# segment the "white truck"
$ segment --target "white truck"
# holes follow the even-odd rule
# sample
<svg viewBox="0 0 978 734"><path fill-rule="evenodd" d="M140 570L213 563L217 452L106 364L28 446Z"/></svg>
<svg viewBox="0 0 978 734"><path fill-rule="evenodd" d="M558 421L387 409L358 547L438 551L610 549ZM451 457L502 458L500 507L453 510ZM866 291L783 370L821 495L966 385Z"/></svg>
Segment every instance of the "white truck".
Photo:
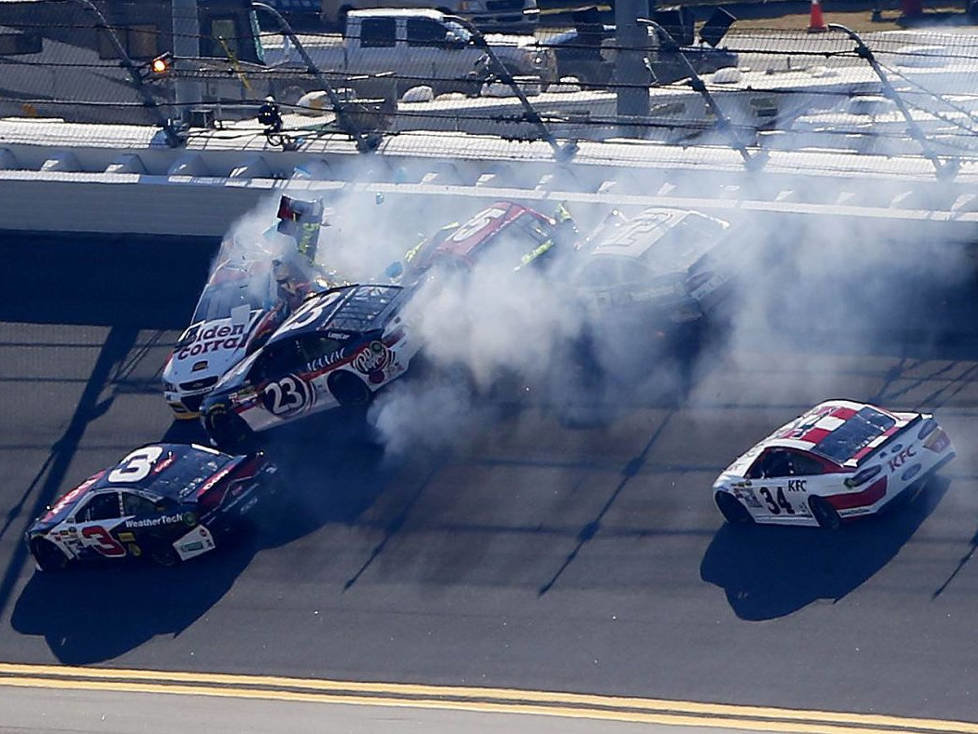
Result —
<svg viewBox="0 0 978 734"><path fill-rule="evenodd" d="M431 86L436 94L454 91L471 92L480 88L479 72L486 52L473 41L472 34L459 23L437 10L415 9L375 9L349 11L343 34L299 35L299 40L313 61L322 72L349 76L391 74L399 94L412 87L422 85ZM485 37L500 60L514 76L536 77L544 86L557 80L556 59L552 50L539 45L533 35L507 35L491 34ZM272 68L305 67L293 45L276 35L265 34L262 38L266 64ZM278 101L292 104L295 100L286 94ZM296 89L299 96L306 90Z"/></svg>
<svg viewBox="0 0 978 734"><path fill-rule="evenodd" d="M341 28L349 11L376 8L429 8L434 7L443 12L462 16L481 28L516 30L534 30L538 24L539 10L537 0L438 0L437 4L429 0L322 0L321 9L321 18L326 22Z"/></svg>

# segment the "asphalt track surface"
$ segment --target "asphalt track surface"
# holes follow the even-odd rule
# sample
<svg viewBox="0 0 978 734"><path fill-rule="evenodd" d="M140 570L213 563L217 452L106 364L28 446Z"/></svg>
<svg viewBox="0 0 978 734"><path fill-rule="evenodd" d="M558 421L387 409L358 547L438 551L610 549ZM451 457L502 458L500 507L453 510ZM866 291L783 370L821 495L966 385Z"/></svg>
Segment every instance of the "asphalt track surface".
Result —
<svg viewBox="0 0 978 734"><path fill-rule="evenodd" d="M924 280L898 293L873 291L883 302L870 324L825 310L800 326L761 331L732 346L715 346L682 365L682 389L645 390L579 415L558 402L515 398L460 431L454 446L389 454L354 417L330 414L271 436L268 447L292 480L293 496L233 547L181 567L83 568L51 579L35 573L21 541L25 526L58 494L143 441L197 438L195 425L173 424L156 385L163 360L194 304L214 243L5 239L0 291L0 661L556 691L977 721L975 620L978 609L978 484L974 459L978 397L978 304L973 273L950 285ZM830 535L816 530L725 527L712 503L708 487L719 470L754 441L820 399L837 396L874 400L891 407L935 409L960 455L913 504Z"/></svg>

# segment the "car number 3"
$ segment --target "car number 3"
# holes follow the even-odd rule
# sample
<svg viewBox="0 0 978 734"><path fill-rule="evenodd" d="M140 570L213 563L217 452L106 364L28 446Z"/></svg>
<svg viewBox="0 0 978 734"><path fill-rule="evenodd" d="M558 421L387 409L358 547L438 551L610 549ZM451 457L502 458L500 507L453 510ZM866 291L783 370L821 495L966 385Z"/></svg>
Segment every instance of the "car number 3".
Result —
<svg viewBox="0 0 978 734"><path fill-rule="evenodd" d="M108 482L140 482L150 474L153 465L159 458L163 451L161 446L149 446L130 453L107 477Z"/></svg>
<svg viewBox="0 0 978 734"><path fill-rule="evenodd" d="M103 526L90 526L81 528L81 534L97 552L105 556L121 556L126 554L126 550Z"/></svg>
<svg viewBox="0 0 978 734"><path fill-rule="evenodd" d="M274 415L282 415L292 413L301 409L306 405L308 398L304 383L292 376L287 376L275 382L268 383L263 392L266 406Z"/></svg>

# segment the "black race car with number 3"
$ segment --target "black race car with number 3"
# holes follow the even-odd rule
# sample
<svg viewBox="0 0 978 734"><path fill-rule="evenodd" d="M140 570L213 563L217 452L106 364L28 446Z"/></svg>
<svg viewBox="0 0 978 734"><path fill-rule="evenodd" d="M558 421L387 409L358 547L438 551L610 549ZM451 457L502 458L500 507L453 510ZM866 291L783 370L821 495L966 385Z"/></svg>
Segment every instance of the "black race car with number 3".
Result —
<svg viewBox="0 0 978 734"><path fill-rule="evenodd" d="M227 372L204 401L202 410L205 429L218 447L236 450L249 443L254 433L321 411L342 405L363 406L370 402L375 392L404 373L419 348L418 342L405 328L399 312L410 292L396 285L349 285L309 296L303 304L269 339L265 345Z"/></svg>
<svg viewBox="0 0 978 734"><path fill-rule="evenodd" d="M264 496L274 490L276 468L260 453L233 456L198 445L152 444L134 450L115 466L102 470L65 494L29 527L25 539L39 570L56 572L76 560L103 558L120 559L145 555L165 567L203 554L217 547L217 539L234 527Z"/></svg>

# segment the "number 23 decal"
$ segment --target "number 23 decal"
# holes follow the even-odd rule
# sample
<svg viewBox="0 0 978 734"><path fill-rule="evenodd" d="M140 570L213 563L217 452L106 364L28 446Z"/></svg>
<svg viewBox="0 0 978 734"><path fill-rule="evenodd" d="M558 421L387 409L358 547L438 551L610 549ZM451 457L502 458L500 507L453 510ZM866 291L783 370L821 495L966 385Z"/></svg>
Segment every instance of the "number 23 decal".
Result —
<svg viewBox="0 0 978 734"><path fill-rule="evenodd" d="M782 487L776 487L776 495L772 495L772 491L766 487L758 489L765 501L770 512L775 515L781 514L782 510L791 515L795 514L793 507L787 500Z"/></svg>
<svg viewBox="0 0 978 734"><path fill-rule="evenodd" d="M311 403L312 396L310 387L307 383L295 376L290 375L268 384L263 391L263 401L267 409L275 415L287 415L301 411Z"/></svg>

